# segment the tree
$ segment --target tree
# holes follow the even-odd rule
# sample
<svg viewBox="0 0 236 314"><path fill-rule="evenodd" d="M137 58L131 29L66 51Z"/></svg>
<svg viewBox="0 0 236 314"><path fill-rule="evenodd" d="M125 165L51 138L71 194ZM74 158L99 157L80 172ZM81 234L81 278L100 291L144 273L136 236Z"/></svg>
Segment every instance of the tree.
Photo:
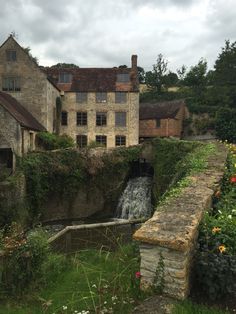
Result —
<svg viewBox="0 0 236 314"><path fill-rule="evenodd" d="M187 70L187 67L185 65L181 65L183 66L179 69L177 69L177 71L179 82L180 85L184 85L183 84Z"/></svg>
<svg viewBox="0 0 236 314"><path fill-rule="evenodd" d="M22 47L25 52L29 55L30 59L38 65L39 63L38 62L38 58L33 56L30 51L31 51L31 48L29 47Z"/></svg>
<svg viewBox="0 0 236 314"><path fill-rule="evenodd" d="M62 68L79 68L79 66L72 63L58 63L56 64L51 66L50 68L59 68L57 69Z"/></svg>
<svg viewBox="0 0 236 314"><path fill-rule="evenodd" d="M164 59L162 54L159 54L156 61L156 64L153 65L153 70L151 71L146 72L146 83L150 88L159 93L163 92L162 91L162 88L164 84L165 80L165 75L167 71L167 69L168 61Z"/></svg>
<svg viewBox="0 0 236 314"><path fill-rule="evenodd" d="M177 85L178 81L178 75L176 73L169 71L169 73L164 76L163 80L164 84L168 87Z"/></svg>
<svg viewBox="0 0 236 314"><path fill-rule="evenodd" d="M138 67L138 71L139 83L145 83L145 71L142 67L138 66L137 69Z"/></svg>

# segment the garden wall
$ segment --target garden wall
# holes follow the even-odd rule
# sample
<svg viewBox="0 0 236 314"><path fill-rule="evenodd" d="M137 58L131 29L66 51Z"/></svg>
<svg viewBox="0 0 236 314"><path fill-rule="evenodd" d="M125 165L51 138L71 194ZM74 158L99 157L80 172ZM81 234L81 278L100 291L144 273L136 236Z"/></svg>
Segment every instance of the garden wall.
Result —
<svg viewBox="0 0 236 314"><path fill-rule="evenodd" d="M182 189L179 195L169 199L157 208L152 218L147 221L140 229L135 232L133 238L139 242L141 258L141 285L143 289L152 286L156 284L157 270L158 270L159 281L161 276L162 287L160 287L164 293L178 299L183 299L188 295L190 288L190 274L195 246L198 235L198 227L205 210L211 207L211 199L223 176L225 163L227 154L223 146L218 146L217 151L208 158L208 166L205 170L188 178L188 186Z"/></svg>

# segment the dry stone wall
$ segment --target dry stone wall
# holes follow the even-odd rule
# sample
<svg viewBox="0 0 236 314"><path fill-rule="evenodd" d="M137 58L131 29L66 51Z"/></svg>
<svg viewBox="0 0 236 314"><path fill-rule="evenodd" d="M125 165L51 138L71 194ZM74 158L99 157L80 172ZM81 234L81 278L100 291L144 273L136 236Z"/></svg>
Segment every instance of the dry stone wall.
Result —
<svg viewBox="0 0 236 314"><path fill-rule="evenodd" d="M140 242L141 266L141 286L143 289L155 285L156 272L160 264L160 259L164 261L163 273L158 275L163 277L163 293L179 299L184 299L189 294L190 286L190 277L192 262L198 234L198 227L205 211L211 207L211 199L223 176L227 153L221 145L215 155L209 158L207 169L203 172L194 176L189 177L190 183L188 187L184 188L179 196L171 199L162 205L158 207L152 218L145 223L140 229L135 232L134 239Z"/></svg>

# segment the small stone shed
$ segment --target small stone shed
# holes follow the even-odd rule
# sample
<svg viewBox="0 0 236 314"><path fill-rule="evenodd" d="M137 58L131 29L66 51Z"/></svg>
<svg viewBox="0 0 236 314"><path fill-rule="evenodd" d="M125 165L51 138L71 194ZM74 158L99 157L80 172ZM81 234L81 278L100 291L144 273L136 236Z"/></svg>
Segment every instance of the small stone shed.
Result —
<svg viewBox="0 0 236 314"><path fill-rule="evenodd" d="M35 134L39 131L45 131L45 129L17 100L10 95L4 92L0 92L0 168L7 168L13 170L15 167L15 156L21 156L26 153L35 149Z"/></svg>
<svg viewBox="0 0 236 314"><path fill-rule="evenodd" d="M189 113L184 100L176 100L174 101L169 101L153 103L140 103L139 118L139 136L140 140L143 140L155 137L172 137L181 138L183 130L183 120L189 117Z"/></svg>

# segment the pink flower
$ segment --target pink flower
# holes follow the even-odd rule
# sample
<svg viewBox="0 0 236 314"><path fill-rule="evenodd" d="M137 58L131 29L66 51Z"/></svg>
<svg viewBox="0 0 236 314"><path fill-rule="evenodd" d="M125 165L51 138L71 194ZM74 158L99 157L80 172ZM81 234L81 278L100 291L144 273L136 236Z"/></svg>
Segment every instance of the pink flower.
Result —
<svg viewBox="0 0 236 314"><path fill-rule="evenodd" d="M141 273L140 272L137 272L136 271L135 276L138 280L141 276Z"/></svg>

